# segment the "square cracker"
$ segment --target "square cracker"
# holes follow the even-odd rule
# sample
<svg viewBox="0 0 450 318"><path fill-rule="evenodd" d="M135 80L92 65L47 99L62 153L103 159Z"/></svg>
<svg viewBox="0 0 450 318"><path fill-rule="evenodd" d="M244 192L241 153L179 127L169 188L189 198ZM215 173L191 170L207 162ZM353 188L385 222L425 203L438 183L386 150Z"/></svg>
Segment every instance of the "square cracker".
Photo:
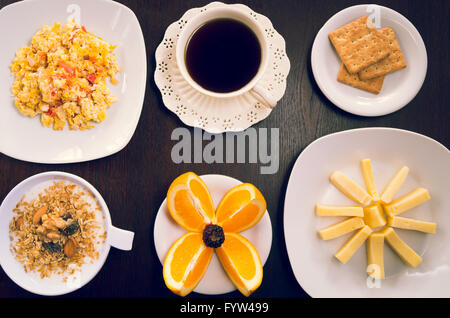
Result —
<svg viewBox="0 0 450 318"><path fill-rule="evenodd" d="M388 40L389 45L391 48L391 53L387 57L380 61L362 70L358 74L360 79L364 80L373 78L393 72L397 70L405 68L407 65L398 42L395 33L393 29L389 27L384 28L378 31L383 34Z"/></svg>
<svg viewBox="0 0 450 318"><path fill-rule="evenodd" d="M381 60L390 54L391 50L388 43L388 39L374 28L368 26L369 21L367 16L363 16L343 26L329 34L329 38L347 69L349 73L354 74Z"/></svg>
<svg viewBox="0 0 450 318"><path fill-rule="evenodd" d="M378 94L381 90L385 75L381 76L371 79L365 80L361 80L357 74L350 74L347 70L343 63L341 67L338 74L337 80L345 84L376 94Z"/></svg>

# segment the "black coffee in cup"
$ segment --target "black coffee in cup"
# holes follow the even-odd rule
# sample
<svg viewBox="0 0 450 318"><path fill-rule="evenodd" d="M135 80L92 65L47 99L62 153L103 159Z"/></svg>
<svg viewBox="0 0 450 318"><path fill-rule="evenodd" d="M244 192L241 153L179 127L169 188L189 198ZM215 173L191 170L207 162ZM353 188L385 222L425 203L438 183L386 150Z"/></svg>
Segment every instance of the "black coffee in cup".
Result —
<svg viewBox="0 0 450 318"><path fill-rule="evenodd" d="M185 52L185 61L187 70L194 81L202 87L207 90L218 93L227 93L239 90L251 81L258 72L262 60L261 46L255 33L245 24L237 20L228 18L218 18L210 21L204 24L194 31L189 40Z"/></svg>

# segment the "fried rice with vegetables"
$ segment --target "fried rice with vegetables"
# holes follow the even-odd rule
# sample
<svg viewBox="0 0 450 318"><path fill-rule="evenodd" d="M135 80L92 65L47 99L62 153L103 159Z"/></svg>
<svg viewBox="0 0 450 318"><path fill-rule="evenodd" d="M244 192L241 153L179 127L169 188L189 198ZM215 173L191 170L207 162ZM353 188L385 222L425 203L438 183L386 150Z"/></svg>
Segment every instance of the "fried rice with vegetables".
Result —
<svg viewBox="0 0 450 318"><path fill-rule="evenodd" d="M62 27L58 22L50 26L44 25L32 38L30 46L19 48L10 67L15 78L12 88L12 92L15 97L15 104L21 114L31 117L39 115L43 125L58 130L62 130L66 123L71 130L82 130L94 127L93 123L103 121L106 115L105 110L117 100L111 93L106 84L108 76L113 84L117 83L115 76L119 69L114 51L116 46L109 44L74 22L70 22Z"/></svg>

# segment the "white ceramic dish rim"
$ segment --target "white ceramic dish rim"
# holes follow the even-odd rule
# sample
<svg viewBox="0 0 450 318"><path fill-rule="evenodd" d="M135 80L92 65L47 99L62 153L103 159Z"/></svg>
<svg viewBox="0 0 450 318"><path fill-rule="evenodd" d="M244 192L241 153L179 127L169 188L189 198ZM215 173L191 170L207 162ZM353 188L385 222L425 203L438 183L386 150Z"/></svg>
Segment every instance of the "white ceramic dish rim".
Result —
<svg viewBox="0 0 450 318"><path fill-rule="evenodd" d="M36 163L55 164L85 162L109 156L119 152L127 146L134 134L140 119L145 98L146 85L142 85L138 98L140 106L139 110L136 114L134 121L133 129L129 131L128 136L120 146L110 150L105 151L101 154L96 154L84 155L82 159L46 160L33 160L32 156L28 156L18 153L10 153L9 151L5 151L1 149L2 144L0 142L0 153L4 154L9 157L19 160ZM146 51L146 46L141 27L139 22L136 16L132 10L126 6L118 2L110 0L95 0L119 6L122 9L127 11L130 15L136 19L140 31L141 43L143 46L144 54ZM22 0L5 6L0 9L0 14L10 8L22 5L28 2L37 2L40 0ZM143 78L147 80L147 59L145 58L142 66L143 72Z"/></svg>
<svg viewBox="0 0 450 318"><path fill-rule="evenodd" d="M295 167L305 154L310 151L310 149L314 147L316 143L319 143L328 138L333 136L340 135L351 134L358 131L390 131L403 133L413 135L417 137L422 138L434 144L450 154L450 150L443 145L439 142L425 135L407 130L397 128L381 127L370 127L366 128L358 128L346 130L329 134L321 137L315 140L308 145L299 155L294 163L293 167ZM286 231L287 227L285 215L285 212L287 208L288 202L286 199L288 197L289 191L293 188L288 186L292 183L291 177L289 179L285 195L285 199L283 215L283 230L286 238ZM322 297L316 294L312 294L302 283L304 279L302 275L298 275L293 268L295 278L301 287L309 296L314 297ZM285 240L286 247L289 260L292 267L293 261L293 253L289 248L287 240ZM292 170L290 174L291 176Z"/></svg>
<svg viewBox="0 0 450 318"><path fill-rule="evenodd" d="M318 32L314 40L311 51L311 66L313 74L317 84L324 95L335 105L343 110L353 114L361 116L374 117L386 115L399 110L408 104L417 95L421 88L426 77L428 60L427 56L426 47L420 34L413 24L405 17L396 11L385 6L375 5L383 10L384 10L397 17L402 23L408 27L410 31L414 34L414 38L418 40L418 44L423 52L425 60L421 61L425 66L423 74L421 74L420 82L415 89L404 96L399 103L393 105L382 110L372 109L368 109L364 110L359 107L353 106L347 101L336 97L329 93L326 86L317 74L318 73L317 68L321 61L316 61L317 40L322 37L328 37L328 34L324 34L327 27L334 19L358 9L364 7L370 6L372 4L360 4L343 9L328 19Z"/></svg>
<svg viewBox="0 0 450 318"><path fill-rule="evenodd" d="M20 284L10 272L8 268L0 258L0 265L11 280L23 288L33 293L46 296L53 296L60 295L72 292L80 288L92 280L102 268L107 258L111 246L124 250L131 250L134 236L133 232L123 230L113 226L110 213L105 201L99 192L88 182L82 178L69 173L57 171L50 171L37 174L27 178L18 184L9 192L0 205L0 217L7 212L2 212L5 203L11 200L15 193L20 190L28 184L38 179L72 180L76 183L80 184L94 195L101 207L103 215L105 219L107 238L103 245L104 251L99 259L95 261L97 265L96 270L82 282L81 286L69 288L62 293L52 293L42 290L27 288L20 285Z"/></svg>

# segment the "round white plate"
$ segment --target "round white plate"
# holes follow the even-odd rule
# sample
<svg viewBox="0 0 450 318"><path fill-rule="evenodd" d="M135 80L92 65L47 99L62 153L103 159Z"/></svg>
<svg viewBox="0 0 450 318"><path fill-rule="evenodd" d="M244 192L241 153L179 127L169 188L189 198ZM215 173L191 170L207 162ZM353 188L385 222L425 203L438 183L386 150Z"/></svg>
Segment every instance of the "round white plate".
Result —
<svg viewBox="0 0 450 318"><path fill-rule="evenodd" d="M0 29L5 30L14 30L14 32L0 32L0 40L3 44L0 53L0 103L2 107L2 116L0 116L0 152L8 156L25 161L44 163L66 163L87 161L107 156L116 153L126 146L132 137L137 126L143 103L146 84L146 55L144 39L138 20L130 9L117 2L105 0L25 0L3 7L0 11ZM91 32L108 42L117 46L114 52L121 70L117 75L118 85L107 83L112 93L119 100L106 110L106 117L103 122L94 124L95 128L82 131L71 131L67 127L61 132L42 126L39 115L32 118L22 116L15 106L11 90L14 79L9 67L13 60L16 52L20 47L29 45L32 37L44 24L51 25L55 22L65 24L68 19L78 21Z"/></svg>
<svg viewBox="0 0 450 318"><path fill-rule="evenodd" d="M450 297L450 269L450 198L448 194L450 189L450 151L438 142L423 135L403 130L388 128L365 128L340 132L320 138L309 145L299 156L291 173L286 193L284 215L284 228L287 250L292 269L299 284L311 297ZM389 246L384 247L386 279L381 281L379 285L367 279L366 269L367 263L365 244L358 250L347 264L341 264L333 255L346 241L352 234L332 240L324 241L319 238L316 231L343 219L335 217L317 217L314 208L316 203L340 205L356 205L339 191L329 182L329 177L333 171L340 170L364 187L364 183L359 162L365 158L371 158L377 191L382 192L395 173L405 164L411 171L396 197L403 195L420 186L430 190L431 200L403 214L404 216L437 223L437 234L431 234L395 229L399 236L423 258L423 262L416 268L407 267Z"/></svg>
<svg viewBox="0 0 450 318"><path fill-rule="evenodd" d="M265 35L269 48L269 63L262 79L262 84L273 96L278 101L283 97L286 88L287 78L290 68L290 62L286 54L285 41L281 35L275 30L270 20L263 15L255 12L243 4L226 4L214 1L205 6L188 10L179 20L172 23L167 29L162 40L155 53L156 66L154 76L155 82L160 91L165 106L177 115L183 123L189 126L201 128L210 133L235 132L244 130L269 116L272 109L265 106L250 92L231 98L215 98L201 93L192 87L183 77L176 62L176 50L177 40L187 22L195 16L211 8L226 6L239 10L248 15L265 30Z"/></svg>
<svg viewBox="0 0 450 318"><path fill-rule="evenodd" d="M159 210L155 220L154 231L154 239L157 255L162 265L166 255L169 250L175 241L187 232L172 219L167 207L166 200L164 200ZM213 295L222 294L234 291L236 288L228 277L215 253L205 274L205 275L194 290L196 293ZM261 220L254 226L240 234L248 239L254 245L258 252L262 263L264 265L270 252L272 240L272 228L270 218L267 210ZM226 193L232 188L242 183L238 180L224 175L205 175L201 177L206 184L211 194L215 208Z"/></svg>
<svg viewBox="0 0 450 318"><path fill-rule="evenodd" d="M66 294L80 288L86 284L99 272L105 261L109 252L111 246L126 250L131 250L134 236L134 233L116 228L111 223L111 217L107 206L104 200L100 194L93 186L83 179L77 176L67 173L57 171L41 173L33 176L26 179L13 188L3 201L0 207L0 265L8 276L18 285L30 292L37 294L50 296ZM101 208L101 211L96 210L97 223L102 227L98 230L99 234L107 233L105 244L97 245L96 249L100 253L97 260L86 259L87 263L82 265L81 270L77 270L73 275L64 275L54 274L47 278L40 279L40 273L32 272L25 272L22 264L16 260L10 249L10 236L9 226L11 221L14 216L13 210L24 195L26 201L37 197L40 192L57 180L63 180L69 183L75 184L82 189L91 193L99 204ZM86 196L85 198L91 204L95 206L95 201ZM69 278L65 283L63 280L64 276Z"/></svg>
<svg viewBox="0 0 450 318"><path fill-rule="evenodd" d="M358 5L344 9L330 18L318 32L313 44L311 54L311 66L314 77L323 94L334 104L345 111L362 116L380 116L394 112L406 105L414 98L419 91L425 78L427 69L427 55L424 43L417 29L404 16L393 10L379 5ZM337 76L341 63L340 59L328 37L329 33L342 26L364 15L373 16L375 20L379 20L381 28L389 26L393 28L407 64L406 68L386 75L381 92L377 95L347 85L337 81Z"/></svg>

